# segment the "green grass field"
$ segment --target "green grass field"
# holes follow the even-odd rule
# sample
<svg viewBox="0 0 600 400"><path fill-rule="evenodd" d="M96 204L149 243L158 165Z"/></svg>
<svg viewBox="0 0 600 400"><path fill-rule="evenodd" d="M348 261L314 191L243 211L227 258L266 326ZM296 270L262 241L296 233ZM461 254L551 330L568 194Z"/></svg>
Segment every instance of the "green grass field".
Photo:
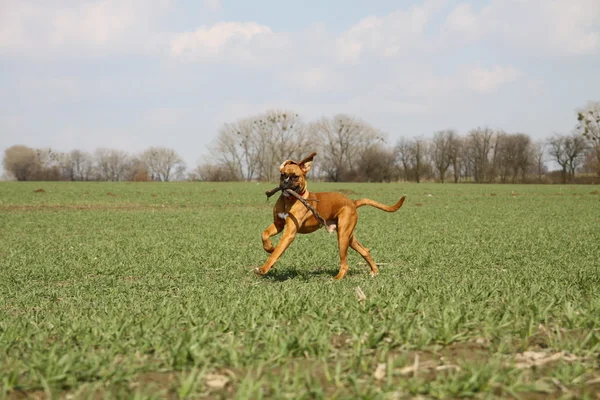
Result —
<svg viewBox="0 0 600 400"><path fill-rule="evenodd" d="M364 260L350 249L350 274L340 282L331 280L339 268L336 237L323 230L298 237L265 279L250 272L267 259L259 236L271 221L271 208L276 198L267 201L264 192L274 184L144 183L0 183L0 395L4 398L276 398L460 398L600 398L600 190L593 186L390 184L340 184L308 183L311 191L342 190L354 199L364 197L391 204L407 193L405 205L393 215L368 207L360 208L357 235L380 266L380 275L371 280ZM357 287L367 296L359 301Z"/></svg>

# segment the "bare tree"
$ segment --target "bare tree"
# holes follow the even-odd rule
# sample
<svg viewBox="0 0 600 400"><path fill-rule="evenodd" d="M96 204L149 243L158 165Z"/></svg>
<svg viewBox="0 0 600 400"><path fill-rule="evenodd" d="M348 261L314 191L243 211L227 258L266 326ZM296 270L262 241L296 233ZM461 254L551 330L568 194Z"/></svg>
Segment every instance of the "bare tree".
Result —
<svg viewBox="0 0 600 400"><path fill-rule="evenodd" d="M494 133L491 129L487 128L478 128L470 131L468 135L467 148L467 159L473 175L474 181L478 183L489 181L491 173L490 152L494 146L494 141L493 139Z"/></svg>
<svg viewBox="0 0 600 400"><path fill-rule="evenodd" d="M537 177L538 184L542 182L542 178L546 170L545 160L546 148L546 143L543 141L537 141L531 148L531 157L532 161L531 165L533 168L534 173Z"/></svg>
<svg viewBox="0 0 600 400"><path fill-rule="evenodd" d="M569 171L571 182L574 182L575 172L578 166L582 163L583 159L584 152L586 149L586 144L584 139L576 133L566 137L568 138L565 141L565 146L568 163Z"/></svg>
<svg viewBox="0 0 600 400"><path fill-rule="evenodd" d="M73 172L74 180L83 181L87 181L91 179L93 172L93 156L89 153L76 149L70 152L70 156Z"/></svg>
<svg viewBox="0 0 600 400"><path fill-rule="evenodd" d="M254 139L257 150L257 155L256 159L257 163L259 179L266 181L274 181L278 180L279 172L279 166L283 160L290 159L299 159L308 152L313 145L309 139L307 128L297 113L284 110L270 110L265 113L257 117L253 122Z"/></svg>
<svg viewBox="0 0 600 400"><path fill-rule="evenodd" d="M128 166L125 173L124 180L140 182L145 182L152 181L153 179L146 163L142 159L140 154L140 157L133 156L129 158Z"/></svg>
<svg viewBox="0 0 600 400"><path fill-rule="evenodd" d="M563 136L555 135L548 140L549 150L549 154L557 163L561 167L562 177L562 184L566 183L567 179L568 160L567 153L565 148L565 144L566 138Z"/></svg>
<svg viewBox="0 0 600 400"><path fill-rule="evenodd" d="M3 162L4 169L6 174L13 177L19 181L25 181L30 180L33 174L38 167L38 158L35 150L26 146L20 145L16 145L6 149L5 152Z"/></svg>
<svg viewBox="0 0 600 400"><path fill-rule="evenodd" d="M578 121L577 130L587 139L590 145L590 150L591 156L588 157L593 160L595 157L595 161L588 162L596 169L596 173L600 178L600 102L596 101L597 102L590 102L583 108L577 111Z"/></svg>
<svg viewBox="0 0 600 400"><path fill-rule="evenodd" d="M131 164L131 158L128 153L120 150L103 148L100 148L95 151L95 158L98 169L99 178L100 180L115 181L121 181L125 179L129 168Z"/></svg>
<svg viewBox="0 0 600 400"><path fill-rule="evenodd" d="M521 174L521 181L524 182L526 178L526 174L527 170L533 161L531 157L532 153L531 152L532 147L530 138L527 134L521 133L517 133L512 135L512 139L514 143L515 155L515 162L513 166L513 182L516 181L518 172L522 173Z"/></svg>
<svg viewBox="0 0 600 400"><path fill-rule="evenodd" d="M76 149L66 153L61 153L58 155L62 178L73 181L86 181L91 179L93 171L93 162L91 154L77 149Z"/></svg>
<svg viewBox="0 0 600 400"><path fill-rule="evenodd" d="M369 124L359 119L343 114L339 114L329 118L324 118L310 125L311 138L323 150L320 164L321 169L329 180L336 182L350 179L357 174L357 166L361 153L370 148L376 144L384 141L384 135Z"/></svg>
<svg viewBox="0 0 600 400"><path fill-rule="evenodd" d="M527 170L531 162L531 156L530 139L528 135L522 133L512 134L508 134L501 131L497 133L493 154L493 159L494 171L499 176L501 183L506 183L510 176L512 183L517 182L519 174L521 174L521 180L524 181Z"/></svg>
<svg viewBox="0 0 600 400"><path fill-rule="evenodd" d="M254 129L254 118L245 118L232 123L225 123L219 130L217 135L216 144L212 147L215 164L202 164L211 166L219 165L219 170L227 169L229 173L225 174L219 173L223 176L229 176L237 180L243 179L250 180L255 178L257 163L258 152L262 151L257 145Z"/></svg>
<svg viewBox="0 0 600 400"><path fill-rule="evenodd" d="M459 182L461 174L461 166L463 162L463 139L457 134L451 137L448 150L450 150L448 154L453 171L454 180L455 184Z"/></svg>
<svg viewBox="0 0 600 400"><path fill-rule="evenodd" d="M363 151L360 156L358 180L370 182L389 182L396 179L397 175L394 165L394 156L393 152L382 145L377 144Z"/></svg>
<svg viewBox="0 0 600 400"><path fill-rule="evenodd" d="M208 164L218 164L229 170L228 175L240 179L250 180L255 179L270 181L277 181L279 164L286 159L300 158L314 147L310 143L306 126L297 113L286 110L269 110L267 112L231 123L224 124L219 131L215 142L212 148L213 157Z"/></svg>
<svg viewBox="0 0 600 400"><path fill-rule="evenodd" d="M424 178L430 179L434 177L434 166L433 155L431 155L430 147L434 147L429 142L421 137L416 137L411 140L405 138L401 138L397 141L393 151L395 163L398 164L403 173L404 180L419 182Z"/></svg>
<svg viewBox="0 0 600 400"><path fill-rule="evenodd" d="M493 155L493 162L495 174L499 177L501 183L506 183L514 162L515 153L513 147L513 142L508 134L504 132L497 132Z"/></svg>
<svg viewBox="0 0 600 400"><path fill-rule="evenodd" d="M413 167L415 175L415 181L420 184L421 179L421 175L423 164L423 159L424 141L419 138L415 138L411 145L411 149L412 159L414 163Z"/></svg>
<svg viewBox="0 0 600 400"><path fill-rule="evenodd" d="M252 179L254 174L253 169L255 165L253 152L247 147L252 143L252 122L250 118L233 123L225 123L219 130L214 144L211 149L212 156L207 158L216 160L212 165L219 165L220 168L228 170L228 175L235 176L237 180L244 178L248 180ZM201 165L208 165L207 162ZM246 175L243 170L247 171Z"/></svg>
<svg viewBox="0 0 600 400"><path fill-rule="evenodd" d="M185 171L185 163L176 151L172 149L163 147L151 147L142 153L140 160L145 166L152 180L159 181L168 181L181 178Z"/></svg>
<svg viewBox="0 0 600 400"><path fill-rule="evenodd" d="M438 173L441 183L444 183L445 179L445 175L452 162L452 148L453 142L456 136L456 132L452 130L442 130L434 133L432 144L432 154L433 162Z"/></svg>
<svg viewBox="0 0 600 400"><path fill-rule="evenodd" d="M402 171L404 181L408 181L410 172L412 155L410 142L406 138L402 137L397 140L397 141L393 151L395 163L399 164Z"/></svg>
<svg viewBox="0 0 600 400"><path fill-rule="evenodd" d="M559 165L561 167L563 183L566 183L568 178L570 182L574 182L575 171L582 160L582 156L586 147L584 138L578 134L574 134L570 135L555 135L550 138L548 142L550 146L549 152L551 156Z"/></svg>

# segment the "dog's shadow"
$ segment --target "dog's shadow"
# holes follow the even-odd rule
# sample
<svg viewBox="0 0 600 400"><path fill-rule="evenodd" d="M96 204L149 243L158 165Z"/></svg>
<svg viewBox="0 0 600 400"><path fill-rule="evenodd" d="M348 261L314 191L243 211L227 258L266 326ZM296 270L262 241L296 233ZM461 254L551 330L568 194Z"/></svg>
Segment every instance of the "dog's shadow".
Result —
<svg viewBox="0 0 600 400"><path fill-rule="evenodd" d="M275 282L284 282L293 279L297 279L307 281L319 277L323 277L331 279L338 273L338 269L326 269L308 270L292 268L278 269L273 267L264 278L268 281ZM346 276L350 276L359 272L350 270Z"/></svg>

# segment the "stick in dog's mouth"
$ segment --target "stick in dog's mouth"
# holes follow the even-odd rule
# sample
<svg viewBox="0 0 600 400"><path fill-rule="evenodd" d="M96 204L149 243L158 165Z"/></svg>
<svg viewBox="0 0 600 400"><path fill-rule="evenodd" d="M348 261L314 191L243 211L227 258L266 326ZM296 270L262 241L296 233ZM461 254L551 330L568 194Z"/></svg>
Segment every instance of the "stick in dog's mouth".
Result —
<svg viewBox="0 0 600 400"><path fill-rule="evenodd" d="M280 190L283 192L293 196L301 202L308 209L313 213L315 217L319 222L321 224L326 227L327 231L331 233L335 230L336 226L334 225L328 225L325 219L318 213L316 209L309 204L308 201L319 201L316 199L305 199L293 190L289 189L285 189L279 186L269 191L266 191L265 193L268 199Z"/></svg>
<svg viewBox="0 0 600 400"><path fill-rule="evenodd" d="M282 189L280 186L278 186L271 190L265 192L265 193L268 199L269 198Z"/></svg>

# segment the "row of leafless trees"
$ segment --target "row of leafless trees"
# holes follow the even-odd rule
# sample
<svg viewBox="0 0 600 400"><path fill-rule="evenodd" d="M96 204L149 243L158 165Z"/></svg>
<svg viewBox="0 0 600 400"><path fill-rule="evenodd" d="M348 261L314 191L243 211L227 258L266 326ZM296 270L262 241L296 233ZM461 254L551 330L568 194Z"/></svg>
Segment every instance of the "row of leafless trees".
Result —
<svg viewBox="0 0 600 400"><path fill-rule="evenodd" d="M592 102L577 112L577 124L570 135L555 135L544 141L533 141L526 133L510 133L486 127L475 128L462 135L451 129L438 131L427 137L402 137L392 144L386 143L386 135L363 120L348 115L340 114L306 123L294 111L274 110L223 125L210 149L211 157L205 157L195 169L187 174L187 180L234 181L245 180L276 181L279 175L278 166L286 159L299 159L315 150L319 155L311 173L314 178L337 182L350 181L388 182L400 180L419 182L423 181L492 183L543 182L547 176L547 161L559 166L557 173L563 183L574 182L576 171L600 176L600 102ZM115 149L98 149L92 154L77 150L66 153L56 153L47 149L37 150L22 146L13 146L5 151L4 167L7 174L19 180L147 180L166 181L186 178L186 165L174 150L162 147L152 147L135 156Z"/></svg>
<svg viewBox="0 0 600 400"><path fill-rule="evenodd" d="M6 174L20 181L42 180L101 181L170 181L184 178L186 167L182 159L174 150L162 147L152 147L137 155L114 149L100 148L93 153L89 153L79 150L73 150L69 152L55 152L50 149L33 149L27 146L17 145L5 150L3 162Z"/></svg>
<svg viewBox="0 0 600 400"><path fill-rule="evenodd" d="M597 104L593 103L579 114L579 124L573 133L568 135L555 135L544 141L533 141L526 133L510 133L485 127L476 128L462 135L454 130L441 130L428 137L401 138L392 145L386 144L386 136L364 121L345 115L337 115L306 124L296 114L289 111L275 110L223 125L211 149L212 159L199 165L191 174L194 179L217 181L248 180L273 181L277 179L279 163L286 159L299 159L309 152L318 151L319 162L313 166L312 176L331 181L441 181L491 183L542 182L547 171L547 161L555 162L559 167L562 182L573 182L576 171L600 174L600 139L593 139L600 117Z"/></svg>

